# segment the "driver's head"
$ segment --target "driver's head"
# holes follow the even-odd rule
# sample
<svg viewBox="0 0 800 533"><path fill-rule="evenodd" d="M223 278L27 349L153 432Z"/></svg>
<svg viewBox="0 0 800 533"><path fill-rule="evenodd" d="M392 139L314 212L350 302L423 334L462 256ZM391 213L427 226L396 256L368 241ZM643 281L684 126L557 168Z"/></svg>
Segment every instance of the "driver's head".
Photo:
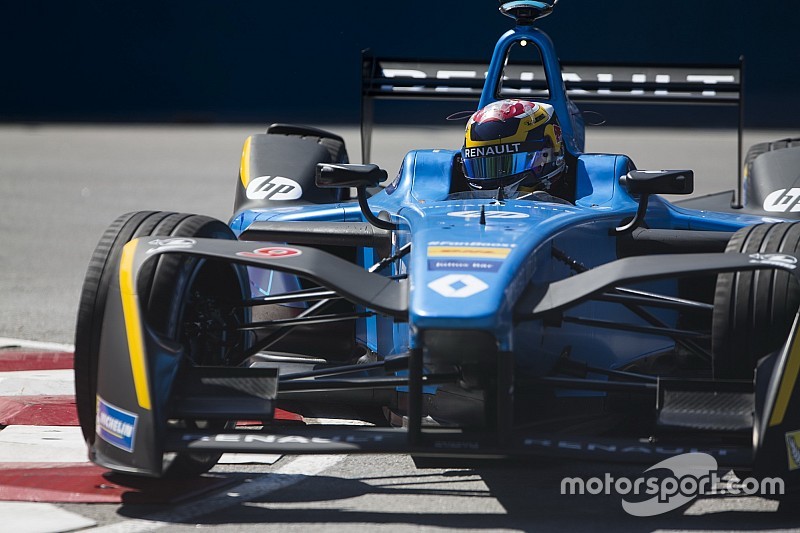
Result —
<svg viewBox="0 0 800 533"><path fill-rule="evenodd" d="M560 128L554 113L553 107L548 104L527 101L506 99L489 104L472 115L467 124L462 155L465 177L473 189L485 190L514 187L520 184L537 189L548 190L551 183L563 173L565 167L564 158L565 151Z"/></svg>

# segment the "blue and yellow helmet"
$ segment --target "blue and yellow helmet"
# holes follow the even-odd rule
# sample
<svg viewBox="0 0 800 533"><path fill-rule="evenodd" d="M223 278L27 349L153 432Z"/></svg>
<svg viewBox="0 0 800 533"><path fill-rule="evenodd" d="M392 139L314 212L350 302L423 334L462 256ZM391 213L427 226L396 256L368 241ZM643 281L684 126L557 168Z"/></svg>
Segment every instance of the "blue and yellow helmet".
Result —
<svg viewBox="0 0 800 533"><path fill-rule="evenodd" d="M546 189L564 170L564 145L561 132L552 105L530 101L505 99L489 104L472 115L467 124L462 156L464 172L468 182L473 188L483 190L507 187L521 183L527 187Z"/></svg>

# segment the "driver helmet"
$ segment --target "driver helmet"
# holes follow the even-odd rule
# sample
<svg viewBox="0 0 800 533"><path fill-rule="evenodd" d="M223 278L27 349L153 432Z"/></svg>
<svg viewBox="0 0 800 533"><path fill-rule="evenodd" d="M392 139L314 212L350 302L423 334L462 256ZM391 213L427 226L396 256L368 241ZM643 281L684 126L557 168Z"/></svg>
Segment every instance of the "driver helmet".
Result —
<svg viewBox="0 0 800 533"><path fill-rule="evenodd" d="M514 99L506 99L491 103L473 114L467 123L462 158L464 173L470 186L479 190L487 190L503 188L515 190L518 185L535 190L548 190L555 179L559 177L565 169L564 155L565 151L561 131L552 106L548 104Z"/></svg>

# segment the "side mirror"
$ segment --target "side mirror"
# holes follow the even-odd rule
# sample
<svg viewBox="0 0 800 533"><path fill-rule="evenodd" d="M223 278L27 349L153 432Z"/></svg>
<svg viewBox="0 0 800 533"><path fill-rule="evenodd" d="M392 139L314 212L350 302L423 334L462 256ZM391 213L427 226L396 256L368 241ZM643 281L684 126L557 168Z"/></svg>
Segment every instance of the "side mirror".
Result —
<svg viewBox="0 0 800 533"><path fill-rule="evenodd" d="M340 164L320 163L316 165L315 182L318 188L348 188L353 187L357 188L372 187L376 187L383 181L387 179L388 175L386 171L373 164Z"/></svg>
<svg viewBox="0 0 800 533"><path fill-rule="evenodd" d="M627 189L630 194L671 194L680 195L691 194L693 191L693 170L661 170L657 171L637 170L633 170L626 175L620 178L620 185Z"/></svg>
<svg viewBox="0 0 800 533"><path fill-rule="evenodd" d="M373 164L340 164L318 163L316 167L315 180L316 186L322 188L346 188L355 187L357 191L357 197L360 209L365 219L373 225L381 229L392 231L397 229L397 225L379 218L372 213L367 200L366 187L377 187L381 182L387 179L388 175L386 171Z"/></svg>
<svg viewBox="0 0 800 533"><path fill-rule="evenodd" d="M631 232L644 222L650 194L669 194L684 195L693 193L693 170L671 170L649 171L632 170L627 175L620 178L620 185L630 193L639 195L639 202L636 214L628 223L611 231L612 235L620 236Z"/></svg>

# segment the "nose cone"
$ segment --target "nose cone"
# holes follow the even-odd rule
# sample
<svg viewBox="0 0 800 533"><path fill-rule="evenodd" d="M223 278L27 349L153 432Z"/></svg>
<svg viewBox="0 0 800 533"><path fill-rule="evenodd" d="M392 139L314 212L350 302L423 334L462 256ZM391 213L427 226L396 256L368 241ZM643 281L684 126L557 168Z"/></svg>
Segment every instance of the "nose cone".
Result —
<svg viewBox="0 0 800 533"><path fill-rule="evenodd" d="M512 199L501 203L478 198L467 200L441 202L422 206L415 214L416 218L413 222L413 244L409 268L411 287L409 306L409 317L411 328L428 329L480 329L496 333L498 338L511 329L513 306L533 276L539 261L546 261L551 254L537 252L557 227L575 218L576 209L572 206ZM485 224L481 224L481 206L484 211Z"/></svg>

